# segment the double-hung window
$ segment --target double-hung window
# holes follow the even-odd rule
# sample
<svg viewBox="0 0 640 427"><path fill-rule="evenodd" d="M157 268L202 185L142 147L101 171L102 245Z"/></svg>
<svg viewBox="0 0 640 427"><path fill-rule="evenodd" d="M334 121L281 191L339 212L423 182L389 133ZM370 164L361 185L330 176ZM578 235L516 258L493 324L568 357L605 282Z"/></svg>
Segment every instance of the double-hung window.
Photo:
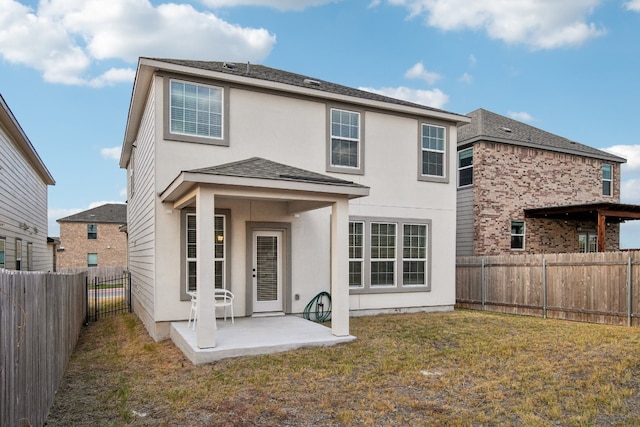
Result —
<svg viewBox="0 0 640 427"><path fill-rule="evenodd" d="M357 293L398 292L415 290L417 286L428 287L429 283L429 229L430 221L422 221L403 219L364 218L353 218L349 224L349 280L350 290Z"/></svg>
<svg viewBox="0 0 640 427"><path fill-rule="evenodd" d="M612 196L613 192L612 165L610 164L602 164L602 194L605 196Z"/></svg>
<svg viewBox="0 0 640 427"><path fill-rule="evenodd" d="M422 124L421 129L421 154L420 173L422 178L446 178L446 136L444 127L426 124Z"/></svg>
<svg viewBox="0 0 640 427"><path fill-rule="evenodd" d="M29 271L33 271L33 243L29 242L27 244L27 270Z"/></svg>
<svg viewBox="0 0 640 427"><path fill-rule="evenodd" d="M525 221L511 221L511 250L524 250L525 246Z"/></svg>
<svg viewBox="0 0 640 427"><path fill-rule="evenodd" d="M87 266L90 267L97 267L98 265L98 254L96 253L88 253L87 256Z"/></svg>
<svg viewBox="0 0 640 427"><path fill-rule="evenodd" d="M226 282L226 216L216 214L214 220L214 257L213 261L214 265L214 288L221 289L225 288ZM185 269L186 279L185 277L186 292L192 292L197 290L197 255L196 246L197 238L196 217L196 213L187 213L185 222L186 230L185 236L186 250Z"/></svg>
<svg viewBox="0 0 640 427"><path fill-rule="evenodd" d="M473 147L468 148L458 152L458 187L463 187L468 186L473 184Z"/></svg>
<svg viewBox="0 0 640 427"><path fill-rule="evenodd" d="M353 221L349 223L349 286L353 288L362 288L364 284L363 280L364 254L364 223L360 221Z"/></svg>
<svg viewBox="0 0 640 427"><path fill-rule="evenodd" d="M224 127L225 119L224 88L206 84L170 79L168 85L168 132L164 135L169 139L224 145L225 133Z"/></svg>
<svg viewBox="0 0 640 427"><path fill-rule="evenodd" d="M330 138L328 150L329 164L327 169L334 172L355 173L362 173L362 137L361 126L362 116L360 112L331 108L329 113L330 117L329 129L330 133Z"/></svg>
<svg viewBox="0 0 640 427"><path fill-rule="evenodd" d="M6 246L6 239L2 238L1 240L0 238L0 268L6 268L5 262Z"/></svg>
<svg viewBox="0 0 640 427"><path fill-rule="evenodd" d="M16 239L15 242L15 269L17 270L21 270L22 268L21 264L22 262L22 240L20 239Z"/></svg>
<svg viewBox="0 0 640 427"><path fill-rule="evenodd" d="M396 227L396 223L371 223L370 241L371 253L371 259L370 263L371 269L371 287L388 286L394 286L396 282L396 252L397 246Z"/></svg>
<svg viewBox="0 0 640 427"><path fill-rule="evenodd" d="M97 224L88 224L87 227L87 239L92 240L93 240L97 239L97 235L98 229Z"/></svg>

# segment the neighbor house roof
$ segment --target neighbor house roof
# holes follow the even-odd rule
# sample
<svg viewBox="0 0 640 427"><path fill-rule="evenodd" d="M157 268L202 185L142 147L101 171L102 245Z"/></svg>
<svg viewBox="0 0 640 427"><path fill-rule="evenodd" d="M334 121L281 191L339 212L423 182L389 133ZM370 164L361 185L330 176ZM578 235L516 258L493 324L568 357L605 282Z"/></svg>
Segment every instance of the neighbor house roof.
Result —
<svg viewBox="0 0 640 427"><path fill-rule="evenodd" d="M127 208L127 204L119 204L113 203L99 206L95 208L80 212L57 220L58 223L68 222L85 223L103 223L126 224L127 220L126 210Z"/></svg>
<svg viewBox="0 0 640 427"><path fill-rule="evenodd" d="M0 124L12 138L13 141L22 152L24 156L30 163L40 176L44 183L48 185L55 185L55 181L28 138L2 96L0 94Z"/></svg>
<svg viewBox="0 0 640 427"><path fill-rule="evenodd" d="M324 80L256 64L157 58L140 58L132 93L120 162L120 167L125 168L130 158L132 144L136 137L143 113L147 95L154 75L165 72L178 76L182 75L215 80L237 86L253 87L257 90L265 90L284 93L295 96L320 99L328 101L348 103L406 114L425 116L457 123L467 123L470 119L463 115L362 90L329 82Z"/></svg>
<svg viewBox="0 0 640 427"><path fill-rule="evenodd" d="M510 118L480 108L468 114L472 122L458 126L458 147L480 141L488 141L541 149L604 160L619 163L625 163L625 159L606 152L568 139L545 131Z"/></svg>

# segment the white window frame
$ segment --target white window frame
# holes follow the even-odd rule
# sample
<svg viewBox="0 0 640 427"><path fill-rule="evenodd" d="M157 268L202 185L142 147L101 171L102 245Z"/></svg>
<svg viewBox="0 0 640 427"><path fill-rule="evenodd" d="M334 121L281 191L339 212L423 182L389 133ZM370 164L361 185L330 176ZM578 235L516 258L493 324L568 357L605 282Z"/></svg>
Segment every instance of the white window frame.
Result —
<svg viewBox="0 0 640 427"><path fill-rule="evenodd" d="M217 86L175 79L170 79L169 86L169 132L174 135L179 135L207 139L220 140L224 140L224 88ZM201 89L209 92L206 98L207 110L201 109L201 104L204 99L199 98L199 93L195 98L195 110L191 109L184 105L176 108L180 108L182 112L193 111L196 117L195 121L195 131L191 132L184 129L174 129L174 122L179 122L184 125L188 123L194 123L186 118L184 113L182 119L174 118L173 91L175 85L184 85L184 87L193 87L198 93ZM219 125L215 125L209 121L205 126L210 130L206 133L202 133L198 128L201 124L198 120L198 117L205 114L211 117L211 115L219 116ZM219 112L210 109L214 104L218 104ZM211 130L219 128L219 134L212 135Z"/></svg>
<svg viewBox="0 0 640 427"><path fill-rule="evenodd" d="M584 231L579 233L578 239L579 239L578 245L578 249L580 253L585 253L598 252L598 246L597 231ZM582 247L580 240L582 240L584 237L584 246Z"/></svg>
<svg viewBox="0 0 640 427"><path fill-rule="evenodd" d="M214 218L222 218L222 234L214 230L214 279L221 278L220 283L215 283L215 287L225 289L227 285L227 236L228 232L227 221L227 215L223 214L215 214ZM184 272L185 276L185 292L192 292L197 290L197 277L195 277L195 283L193 289L190 286L190 265L193 264L195 270L197 263L197 253L195 257L189 257L189 246L196 244L197 239L196 217L196 212L186 214L184 225L185 229L185 250L184 254L185 258L185 268ZM189 233L190 229L189 218L193 218L193 235L196 240L191 243L189 239ZM216 256L216 245L222 245L222 257ZM223 272L220 274L215 267L219 262ZM218 242L219 235L223 241Z"/></svg>
<svg viewBox="0 0 640 427"><path fill-rule="evenodd" d="M510 230L510 249L514 251L521 251L525 250L526 246L526 222L523 220L512 220ZM522 237L522 247L513 247L513 237ZM513 228L515 223L522 224L522 233L515 233Z"/></svg>
<svg viewBox="0 0 640 427"><path fill-rule="evenodd" d="M22 268L22 240L20 239L16 239L15 242L15 270L21 270Z"/></svg>
<svg viewBox="0 0 640 427"><path fill-rule="evenodd" d="M328 137L327 142L327 171L332 172L352 174L364 174L364 113L362 110L327 106L327 133ZM333 151L334 141L356 142L357 146L357 162L356 166L336 164L333 161ZM334 121L333 120L334 113L344 113L357 116L357 137L349 135L342 135L342 133L335 133ZM336 126L340 127L343 122L337 122ZM353 126L349 123L346 123L345 126Z"/></svg>
<svg viewBox="0 0 640 427"><path fill-rule="evenodd" d="M402 286L425 286L427 283L427 264L428 244L429 226L425 224L404 223L402 226ZM412 227L424 227L425 232L424 237L424 257L405 257L405 252L407 248L406 242L408 237L416 237L412 235L407 237L406 229L407 226ZM405 275L407 272L405 269L405 262L421 263L423 267L422 276L423 274L423 279L422 283L405 283ZM422 249L418 246L416 247L409 244L409 249Z"/></svg>
<svg viewBox="0 0 640 427"><path fill-rule="evenodd" d="M394 218L370 217L349 217L350 224L357 222L363 223L364 258L362 262L363 287L357 287L351 286L349 289L351 294L368 294L414 292L426 292L431 291L431 233L432 221L428 219ZM372 224L395 224L395 253L393 258L372 258ZM407 225L425 226L425 259L404 257L405 247L405 229ZM372 285L372 263L378 261L393 261L394 275L393 284L383 285ZM405 270L404 261L424 261L424 284L404 284Z"/></svg>
<svg viewBox="0 0 640 427"><path fill-rule="evenodd" d="M442 182L448 182L448 175L447 144L447 129L443 126L430 123L420 123L419 142L419 155L418 162L419 180ZM428 174L424 169L424 157L426 153L434 153L442 155L442 174ZM442 129L442 150L437 147L425 146L425 142L431 137L426 135L425 134L425 129Z"/></svg>
<svg viewBox="0 0 640 427"><path fill-rule="evenodd" d="M365 269L364 264L366 244L365 233L365 223L362 221L349 221L349 283L350 289L360 289L364 287L365 275ZM352 275L351 267L353 265L360 265L360 285L352 285L351 277ZM351 226L356 224L360 224L360 231L358 234ZM353 256L356 248L360 248L360 257ZM354 244L354 240L358 235L361 245Z"/></svg>
<svg viewBox="0 0 640 427"><path fill-rule="evenodd" d="M602 195L605 196L609 197L613 196L613 165L609 164L603 164L601 169L602 175ZM605 168L608 168L609 173L610 177L609 178L605 178ZM607 182L609 185L609 190L608 195L605 191L605 186Z"/></svg>
<svg viewBox="0 0 640 427"><path fill-rule="evenodd" d="M97 267L98 265L98 259L99 261L98 253L87 253L87 266L90 267ZM95 264L90 263L90 259L93 254L95 257Z"/></svg>
<svg viewBox="0 0 640 427"><path fill-rule="evenodd" d="M458 178L457 182L459 188L463 188L468 187L473 185L473 147L469 147L462 150L458 151L457 160ZM461 171L471 169L471 182L467 184L461 184ZM460 163L461 155L467 152L471 152L471 165L461 166Z"/></svg>
<svg viewBox="0 0 640 427"><path fill-rule="evenodd" d="M97 240L98 238L98 225L93 223L91 224L87 224L87 240ZM95 238L90 236L95 235Z"/></svg>
<svg viewBox="0 0 640 427"><path fill-rule="evenodd" d="M395 287L397 284L398 270L397 266L398 250L398 224L394 222L378 221L371 221L369 228L369 239L368 241L371 254L369 262L370 276L370 287L374 288ZM391 263L393 266L393 274L392 283L377 284L373 285L373 267L374 263L382 264L383 263ZM376 246L373 242L374 236L373 229L374 225L381 226L392 226L394 230L393 237L393 246L377 244ZM377 247L383 249L386 247L388 251L391 247L393 251L392 257L374 257L373 251ZM382 237L388 237L392 235L387 234L385 235L378 235Z"/></svg>

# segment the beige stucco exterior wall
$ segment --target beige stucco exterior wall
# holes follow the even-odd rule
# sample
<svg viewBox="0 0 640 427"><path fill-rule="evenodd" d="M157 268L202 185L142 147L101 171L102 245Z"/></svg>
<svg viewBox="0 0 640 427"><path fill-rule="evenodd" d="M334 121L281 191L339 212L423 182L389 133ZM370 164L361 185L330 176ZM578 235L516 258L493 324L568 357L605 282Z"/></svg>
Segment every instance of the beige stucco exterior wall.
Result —
<svg viewBox="0 0 640 427"><path fill-rule="evenodd" d="M535 219L525 219L523 209L598 202L620 202L620 164L568 154L497 143L479 142L474 145L474 184L473 247L474 255L488 255L525 253L578 252L578 236L580 231L596 231L596 223ZM510 226L512 220L525 220L525 251L510 249ZM613 166L613 196L602 196L602 166L605 162ZM619 225L612 224L607 226L606 250L617 250L619 246Z"/></svg>
<svg viewBox="0 0 640 427"><path fill-rule="evenodd" d="M145 114L134 151L135 187L133 192L129 189L128 222L130 241L130 265L133 275L133 296L154 339L164 339L169 330L162 323L188 318L190 302L181 297L181 249L180 244L181 212L168 203L162 203L157 195L165 189L180 172L257 157L333 176L370 187L370 196L349 202L349 215L383 218L414 218L430 221L430 291L350 295L350 309L357 314L387 310L451 309L455 303L455 238L456 206L455 153L457 129L454 123L424 119L428 123L446 126L448 136L447 155L448 183L418 181L419 125L423 122L414 116L384 114L374 109L365 109L364 144L365 175L327 173L327 103L316 100L282 96L235 87L225 92L229 102L228 147L164 140L162 131L164 102L163 77L156 76L147 100L152 103ZM330 207L294 214L288 213L286 203L246 198L215 198L215 208L230 210L227 259L230 264L229 287L235 295L235 316L246 316L247 277L246 222L282 222L290 225L292 237L290 302L292 313L301 313L311 298L321 291L330 291ZM332 104L338 108L354 109L353 104ZM147 274L153 274L152 282L146 282ZM151 117L155 126L150 129ZM135 278L138 269L141 279Z"/></svg>
<svg viewBox="0 0 640 427"><path fill-rule="evenodd" d="M98 258L98 266L126 266L127 261L126 257L127 245L126 233L119 231L120 224L113 224L97 223L97 239L87 239L87 223L74 223L64 222L60 224L60 247L57 255L58 269L83 267L87 267L88 257L88 253L96 253Z"/></svg>

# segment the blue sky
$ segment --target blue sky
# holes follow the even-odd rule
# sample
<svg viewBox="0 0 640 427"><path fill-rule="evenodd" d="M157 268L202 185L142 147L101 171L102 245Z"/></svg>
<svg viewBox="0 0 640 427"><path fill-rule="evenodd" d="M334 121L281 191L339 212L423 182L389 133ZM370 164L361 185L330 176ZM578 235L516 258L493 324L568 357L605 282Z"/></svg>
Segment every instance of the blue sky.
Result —
<svg viewBox="0 0 640 427"><path fill-rule="evenodd" d="M49 236L59 235L56 219L108 202L125 202L126 174L118 165L137 60L140 56L258 63L354 87L361 88L463 114L482 108L505 115L570 139L620 155L628 160L622 171L622 203L640 204L640 131L635 121L640 120L640 0L528 0L472 2L465 0L202 0L168 2L143 0L64 0L28 1L0 0L0 92L57 182L49 191ZM623 225L620 246L640 248L640 220Z"/></svg>

